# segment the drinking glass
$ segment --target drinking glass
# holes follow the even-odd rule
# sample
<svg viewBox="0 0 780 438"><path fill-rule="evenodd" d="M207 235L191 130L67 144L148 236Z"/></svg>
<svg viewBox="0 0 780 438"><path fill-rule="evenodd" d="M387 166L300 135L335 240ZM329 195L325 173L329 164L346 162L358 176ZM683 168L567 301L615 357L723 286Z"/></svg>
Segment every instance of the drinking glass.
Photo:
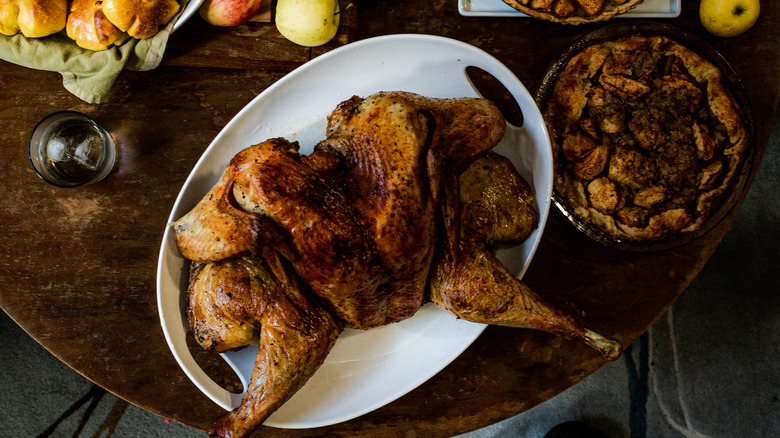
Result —
<svg viewBox="0 0 780 438"><path fill-rule="evenodd" d="M52 114L40 121L31 134L28 145L28 156L34 170L44 181L59 187L76 187L97 182L105 178L114 166L116 158L116 149L112 136L92 119L86 115L75 111L61 111Z"/></svg>

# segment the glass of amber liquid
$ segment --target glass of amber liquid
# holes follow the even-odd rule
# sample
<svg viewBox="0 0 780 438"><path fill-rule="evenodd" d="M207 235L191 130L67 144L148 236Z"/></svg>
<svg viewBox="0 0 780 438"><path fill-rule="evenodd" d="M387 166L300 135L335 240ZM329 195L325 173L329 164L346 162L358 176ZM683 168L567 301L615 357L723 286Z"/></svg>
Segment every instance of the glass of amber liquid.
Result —
<svg viewBox="0 0 780 438"><path fill-rule="evenodd" d="M28 145L28 156L34 170L44 181L59 187L75 187L98 182L107 176L114 166L116 158L116 149L112 136L91 118L81 113L73 111L61 111L52 114L40 121L31 134Z"/></svg>

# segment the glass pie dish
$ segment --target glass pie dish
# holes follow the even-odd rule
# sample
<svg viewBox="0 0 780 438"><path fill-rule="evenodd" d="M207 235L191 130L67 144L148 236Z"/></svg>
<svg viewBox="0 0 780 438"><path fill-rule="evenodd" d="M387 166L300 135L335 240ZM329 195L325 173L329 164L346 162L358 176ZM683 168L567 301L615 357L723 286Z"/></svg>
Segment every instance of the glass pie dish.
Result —
<svg viewBox="0 0 780 438"><path fill-rule="evenodd" d="M692 241L712 229L738 202L744 190L751 162L753 131L751 110L744 88L734 70L717 51L695 36L667 25L629 22L608 26L586 35L567 48L549 68L536 94L537 102L544 115L554 152L555 172L553 203L561 214L582 233L599 243L620 249L639 251L670 249ZM691 109L680 111L677 100L687 86L693 88ZM708 140L715 152L705 153L704 139ZM687 123L675 131L670 127Z"/></svg>

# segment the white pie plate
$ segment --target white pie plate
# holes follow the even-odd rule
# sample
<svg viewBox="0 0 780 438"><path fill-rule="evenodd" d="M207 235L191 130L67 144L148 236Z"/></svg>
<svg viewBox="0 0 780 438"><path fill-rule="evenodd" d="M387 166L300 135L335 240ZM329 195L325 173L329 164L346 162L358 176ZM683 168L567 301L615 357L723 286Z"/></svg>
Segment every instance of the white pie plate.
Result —
<svg viewBox="0 0 780 438"><path fill-rule="evenodd" d="M546 128L532 97L512 72L490 55L466 43L435 36L402 34L372 38L349 44L320 56L287 75L256 97L231 120L206 149L182 187L169 218L169 224L189 211L217 180L231 157L243 148L277 136L300 142L302 153L309 153L316 142L324 137L326 117L340 102L354 95L366 96L379 91L402 90L433 97L479 97L465 72L466 67L475 66L490 73L509 90L523 112L524 124L521 129L508 124L506 135L496 150L510 158L535 191L540 217L540 226L523 245L499 251L499 258L519 277L524 273L539 243L549 213L552 185L552 155ZM312 428L343 422L383 406L417 387L445 367L478 337L485 326L460 320L429 304L407 321L365 331L348 329L341 335L325 362L305 386L263 424L284 428ZM227 411L239 405L242 395L229 392L218 385L197 365L187 347L186 296L188 262L179 253L172 228L166 225L158 265L158 305L162 328L171 350L183 370L201 391ZM255 359L256 347L222 354L246 388Z"/></svg>

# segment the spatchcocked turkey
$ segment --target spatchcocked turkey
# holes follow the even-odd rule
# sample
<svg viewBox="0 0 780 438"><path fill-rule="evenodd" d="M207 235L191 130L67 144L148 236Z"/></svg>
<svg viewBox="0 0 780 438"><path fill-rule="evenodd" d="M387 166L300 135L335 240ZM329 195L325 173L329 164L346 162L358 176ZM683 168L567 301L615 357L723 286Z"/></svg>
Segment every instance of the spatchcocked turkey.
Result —
<svg viewBox="0 0 780 438"><path fill-rule="evenodd" d="M328 118L326 137L309 156L299 154L297 144L277 137L245 149L234 156L217 183L193 209L173 224L182 256L194 262L189 289L189 322L197 341L208 350L220 352L247 345L260 345L252 381L239 408L215 421L213 436L247 436L306 382L323 361L344 326L366 329L410 318L428 298L457 317L477 322L537 329L586 342L611 360L620 354L620 345L584 328L580 318L545 302L501 265L492 252L498 244L522 242L537 225L537 217L531 190L507 159L489 151L502 139L506 123L497 108L484 98L436 99L405 92L383 92L364 98L354 97L341 103Z"/></svg>

